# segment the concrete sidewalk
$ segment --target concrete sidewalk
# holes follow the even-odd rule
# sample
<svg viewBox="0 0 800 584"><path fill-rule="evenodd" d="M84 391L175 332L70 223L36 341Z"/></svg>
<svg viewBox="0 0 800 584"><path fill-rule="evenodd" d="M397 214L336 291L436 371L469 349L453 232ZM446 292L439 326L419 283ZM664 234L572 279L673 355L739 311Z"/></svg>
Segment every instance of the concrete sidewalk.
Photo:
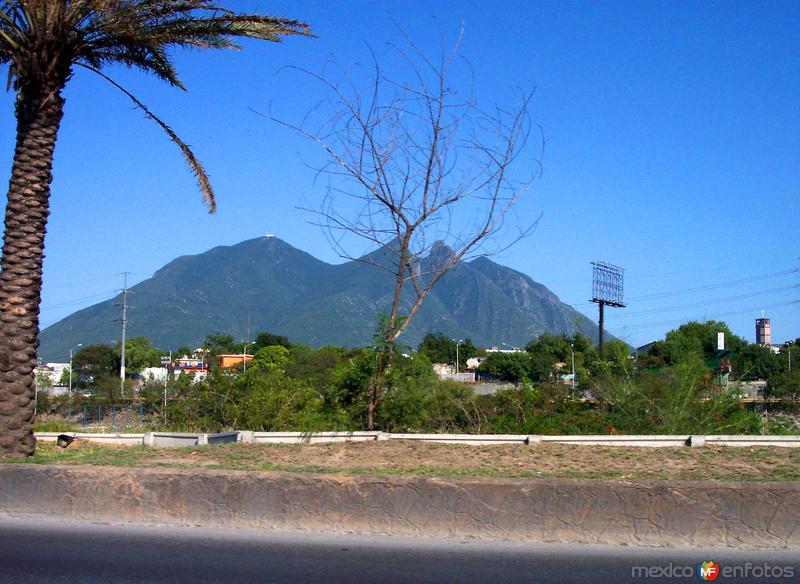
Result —
<svg viewBox="0 0 800 584"><path fill-rule="evenodd" d="M320 474L16 464L0 465L0 511L8 513L56 515L81 520L277 529L295 529L322 532L441 537L466 537L544 542L617 544L679 547L800 548L800 482L762 482L612 481L607 480L386 477Z"/></svg>

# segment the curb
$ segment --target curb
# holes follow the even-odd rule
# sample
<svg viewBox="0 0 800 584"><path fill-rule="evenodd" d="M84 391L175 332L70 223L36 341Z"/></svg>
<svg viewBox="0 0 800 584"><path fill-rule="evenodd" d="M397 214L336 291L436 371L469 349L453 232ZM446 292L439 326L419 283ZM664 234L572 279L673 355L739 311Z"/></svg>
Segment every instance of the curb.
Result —
<svg viewBox="0 0 800 584"><path fill-rule="evenodd" d="M434 537L466 537L566 543L585 543L675 547L800 548L800 482L767 482L613 481L607 480L386 477L288 473L16 464L0 465L0 510L6 513L55 515L80 520L357 533Z"/></svg>
<svg viewBox="0 0 800 584"><path fill-rule="evenodd" d="M375 431L280 432L232 431L213 434L204 433L156 432L137 433L115 433L35 432L36 439L45 442L55 442L59 435L65 434L98 443L163 447L245 442L264 443L309 444L395 440L471 445L516 444L535 445L543 443L555 443L588 446L649 447L702 447L706 445L740 447L777 447L800 448L800 436L764 435L542 435L404 434Z"/></svg>

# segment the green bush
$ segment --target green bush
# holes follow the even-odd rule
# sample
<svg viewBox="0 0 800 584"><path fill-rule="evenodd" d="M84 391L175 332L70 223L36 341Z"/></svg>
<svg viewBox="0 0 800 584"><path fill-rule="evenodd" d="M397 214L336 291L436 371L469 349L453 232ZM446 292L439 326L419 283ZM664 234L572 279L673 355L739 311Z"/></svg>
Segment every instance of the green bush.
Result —
<svg viewBox="0 0 800 584"><path fill-rule="evenodd" d="M655 373L646 373L636 377L607 378L597 389L598 404L614 430L620 433L669 434L720 434L751 433L760 431L760 422L756 414L743 409L738 398L730 392L722 390L713 384L712 373L697 356L690 356L681 360L671 367Z"/></svg>
<svg viewBox="0 0 800 584"><path fill-rule="evenodd" d="M569 386L554 383L535 385L525 384L518 389L502 391L490 396L482 396L481 401L481 410L485 420L485 424L490 433L535 434L603 434L608 432L608 423L604 417L592 404L581 400L575 396Z"/></svg>
<svg viewBox="0 0 800 584"><path fill-rule="evenodd" d="M533 434L668 434L759 433L763 426L758 414L743 408L738 398L715 385L712 373L698 357L690 357L655 372L634 373L620 354L595 380L589 396L585 386L576 392L570 386L554 382L532 384L524 380L517 389L501 391L494 395L476 396L468 384L438 380L424 354L404 355L395 354L387 371L382 398L376 416L377 427L388 432L451 432ZM375 371L376 353L371 350L326 349L294 351L275 346L260 350L246 372L214 368L203 382L193 384L186 375L169 384L170 398L167 414L169 427L200 431L239 429L270 431L356 430L365 428L367 395ZM139 396L153 411L160 412L163 388L144 386ZM529 357L517 353L515 358L499 357L494 364L516 366ZM775 431L790 431L789 423L775 424Z"/></svg>

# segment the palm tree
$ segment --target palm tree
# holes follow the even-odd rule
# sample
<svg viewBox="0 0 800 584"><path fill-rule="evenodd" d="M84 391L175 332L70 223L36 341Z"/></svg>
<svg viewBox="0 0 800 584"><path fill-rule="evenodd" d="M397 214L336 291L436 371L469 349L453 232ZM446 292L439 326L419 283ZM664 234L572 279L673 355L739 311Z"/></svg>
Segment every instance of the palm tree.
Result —
<svg viewBox="0 0 800 584"><path fill-rule="evenodd" d="M48 213L53 154L64 106L63 90L78 66L93 71L123 90L146 115L161 126L182 151L197 179L204 199L213 214L215 208L214 193L202 167L189 148L175 133L131 94L101 72L109 65L120 64L149 73L183 90L168 52L172 47L237 48L232 39L246 37L279 42L284 35L312 35L308 26L298 21L262 15L236 13L219 5L217 0L0 0L0 65L9 64L9 81L16 93L17 136L7 202L0 279L0 456L24 456L33 454L35 445L32 429L34 410L34 370L36 359L44 241Z"/></svg>

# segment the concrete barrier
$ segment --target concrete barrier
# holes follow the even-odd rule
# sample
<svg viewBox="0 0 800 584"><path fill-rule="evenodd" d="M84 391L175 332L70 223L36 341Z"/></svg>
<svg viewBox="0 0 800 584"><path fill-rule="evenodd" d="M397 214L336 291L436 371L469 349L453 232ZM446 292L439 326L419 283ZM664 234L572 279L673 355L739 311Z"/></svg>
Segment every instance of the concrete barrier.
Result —
<svg viewBox="0 0 800 584"><path fill-rule="evenodd" d="M159 447L181 447L198 445L200 442L200 435L193 433L159 432L152 432L142 438L145 445Z"/></svg>
<svg viewBox="0 0 800 584"><path fill-rule="evenodd" d="M581 445L620 446L653 447L677 447L689 445L689 436L685 435L590 435L558 436L540 435L541 442L546 442Z"/></svg>
<svg viewBox="0 0 800 584"><path fill-rule="evenodd" d="M441 443L454 443L470 445L513 444L529 444L532 442L538 442L539 437L531 437L527 435L503 435L499 434L495 435L441 434L414 434L406 433L404 434L392 433L387 435L389 440L404 440Z"/></svg>
<svg viewBox="0 0 800 584"><path fill-rule="evenodd" d="M584 435L559 436L555 435L443 434L390 433L361 431L301 432L272 432L235 431L212 434L196 433L149 432L142 434L85 433L66 432L66 434L85 440L99 443L164 447L174 447L237 442L309 444L387 440L401 440L472 445L558 443L564 444L633 447L677 447L684 446L701 447L707 445L743 447L779 447L800 448L800 436L722 435ZM45 442L55 442L59 432L35 432L36 439Z"/></svg>
<svg viewBox="0 0 800 584"><path fill-rule="evenodd" d="M301 432L252 432L250 437L244 441L250 441L258 443L314 444L325 443L348 442L374 441L387 438L382 432L368 431L334 431L332 432L317 432L313 433Z"/></svg>
<svg viewBox="0 0 800 584"><path fill-rule="evenodd" d="M688 547L800 548L800 483L715 482L389 477L105 467L51 465L0 464L0 511L9 514L44 514L84 520L252 528L286 529L371 534L381 533L433 537L470 537L555 542Z"/></svg>
<svg viewBox="0 0 800 584"><path fill-rule="evenodd" d="M240 432L208 433L186 433L164 432L149 432L142 435L142 443L147 446L164 447L176 447L228 443L234 443L239 441Z"/></svg>
<svg viewBox="0 0 800 584"><path fill-rule="evenodd" d="M210 444L235 443L240 441L240 432L234 432L211 433L202 435L204 437L204 444Z"/></svg>
<svg viewBox="0 0 800 584"><path fill-rule="evenodd" d="M705 445L711 445L741 447L765 447L770 446L800 448L800 436L781 436L759 435L708 435L703 437Z"/></svg>

